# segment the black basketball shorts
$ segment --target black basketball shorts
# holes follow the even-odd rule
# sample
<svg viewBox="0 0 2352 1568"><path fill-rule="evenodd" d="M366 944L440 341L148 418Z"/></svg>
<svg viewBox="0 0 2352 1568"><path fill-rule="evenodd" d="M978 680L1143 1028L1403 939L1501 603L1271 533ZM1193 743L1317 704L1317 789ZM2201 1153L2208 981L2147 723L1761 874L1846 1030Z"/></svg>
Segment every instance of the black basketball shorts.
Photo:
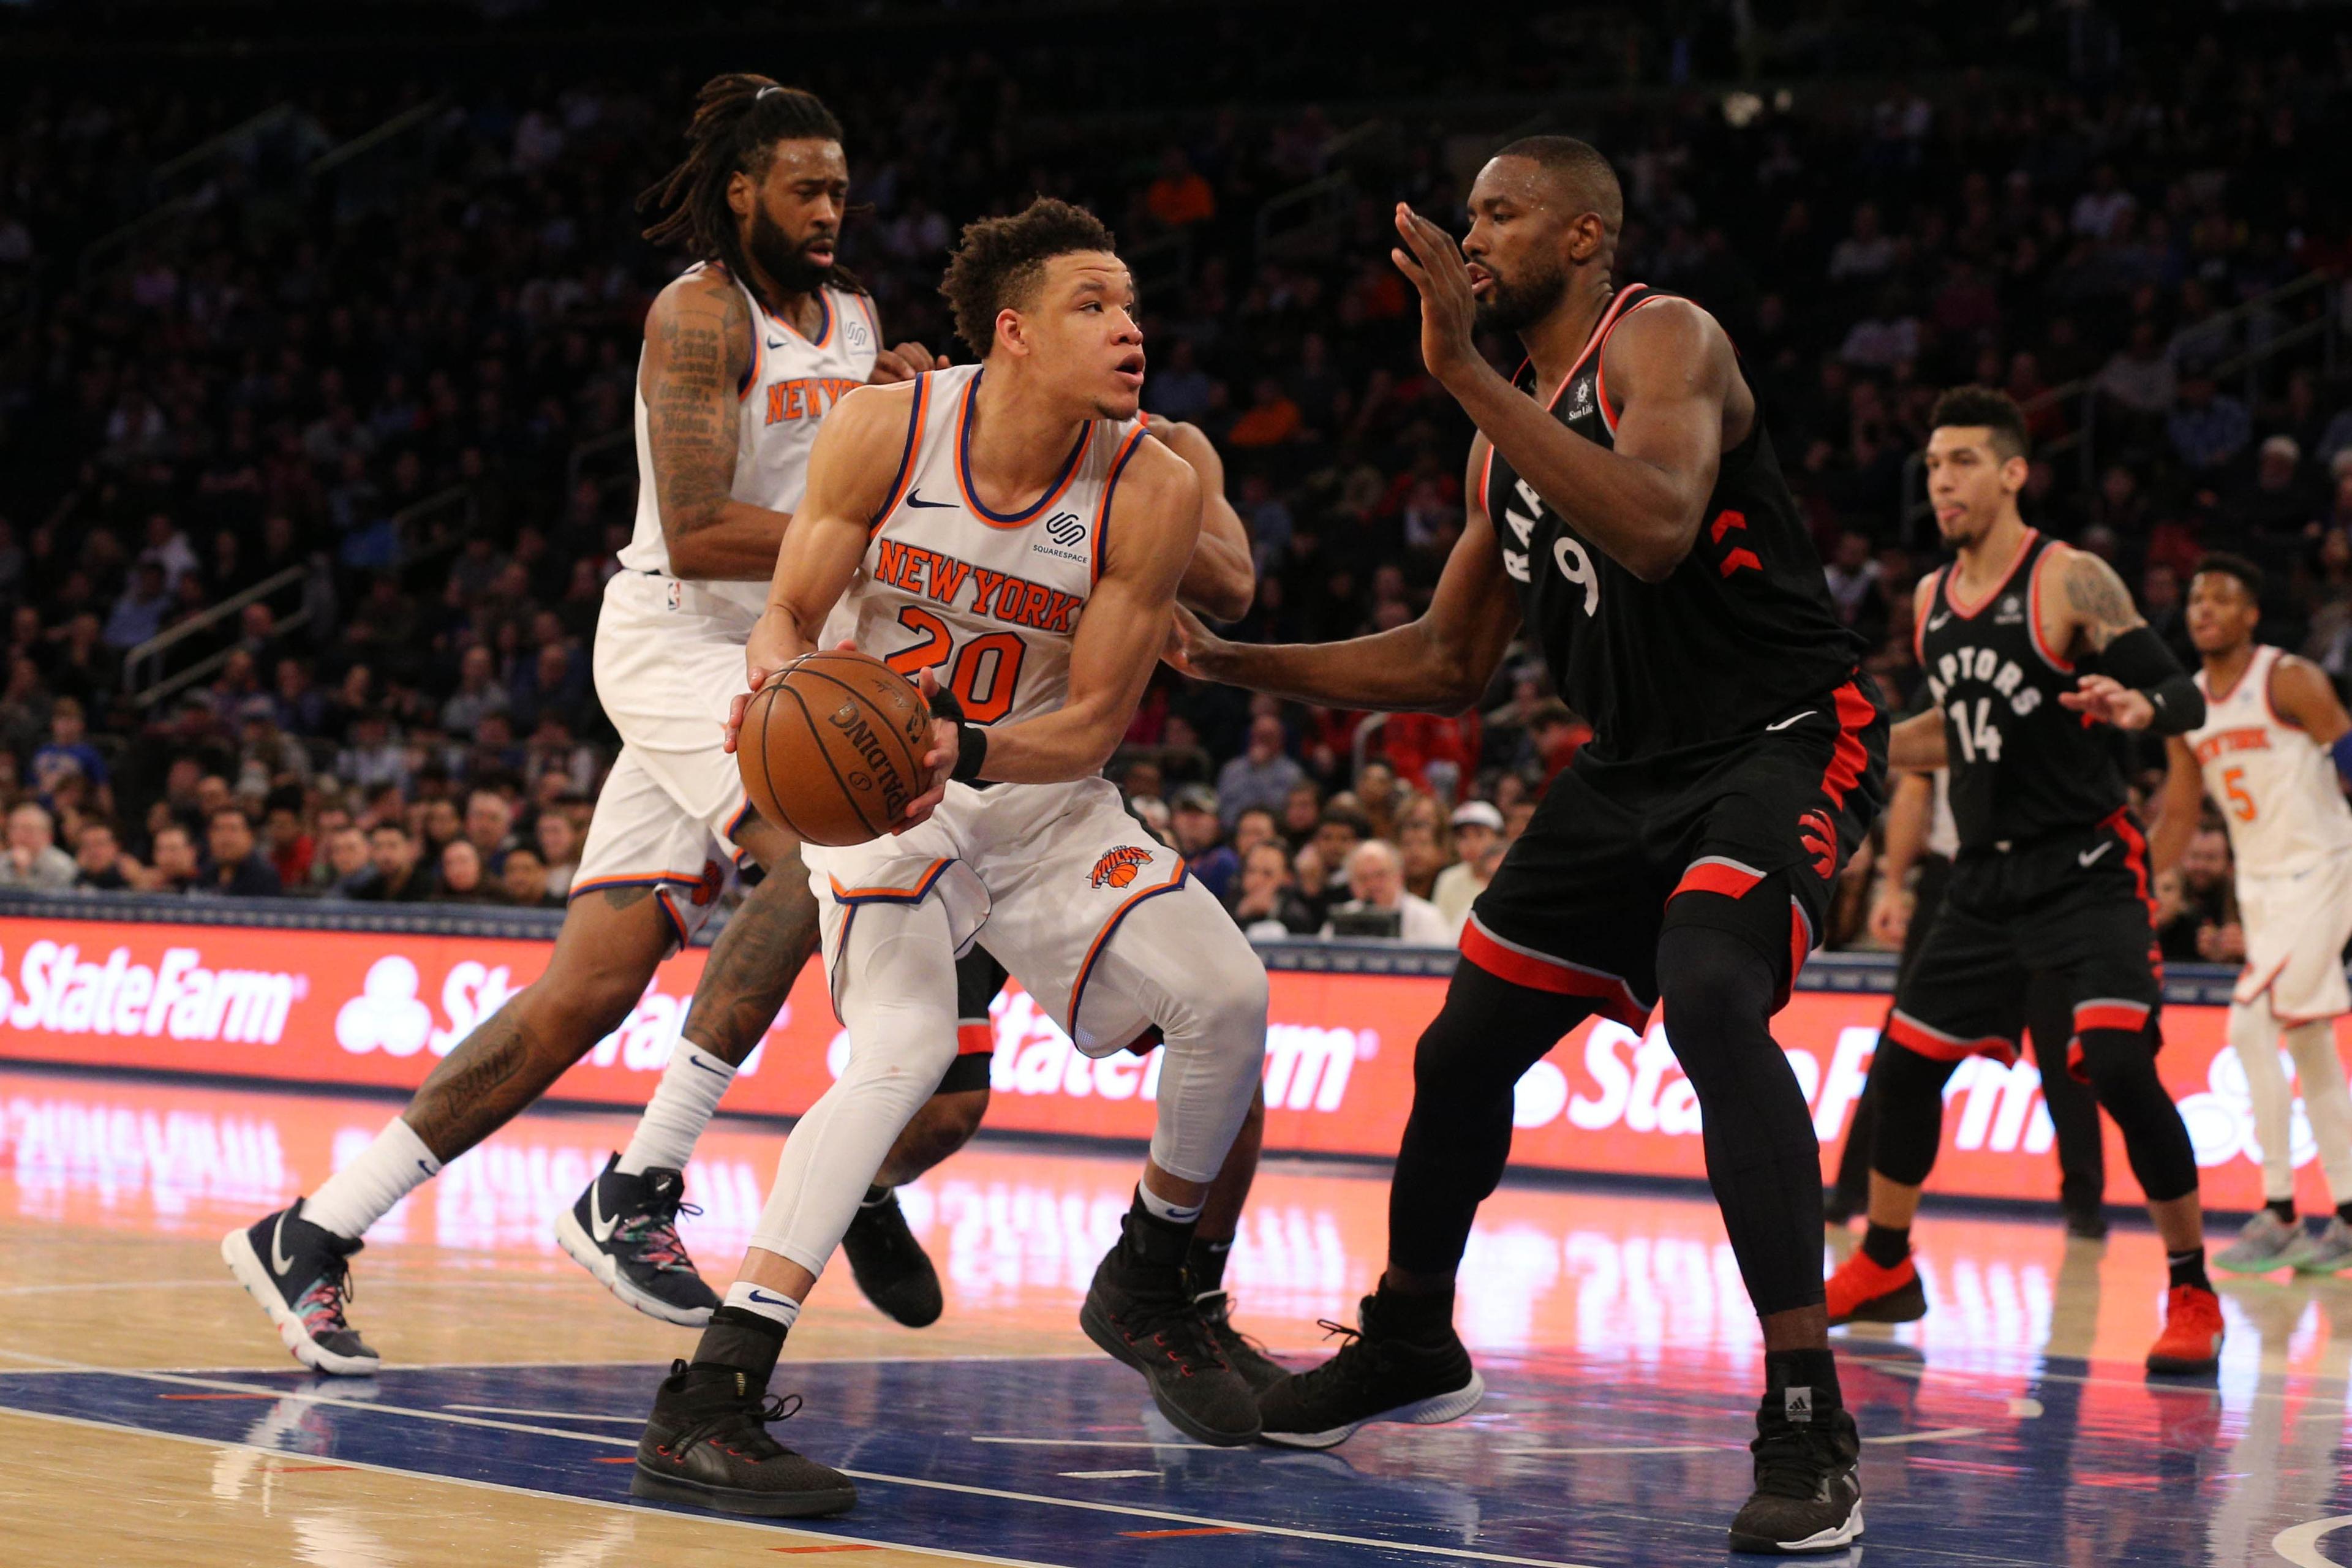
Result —
<svg viewBox="0 0 2352 1568"><path fill-rule="evenodd" d="M1984 1053L2008 1065L2017 1059L2029 979L2048 973L2063 985L2077 1040L2069 1051L2069 1068L2081 1077L2079 1036L2087 1029L2144 1031L2154 1047L2161 998L2162 963L2155 935L2145 837L2127 808L2092 826L1998 852L1965 855L1956 863L1943 903L1899 988L1887 1036L1922 1056L1948 1062Z"/></svg>
<svg viewBox="0 0 2352 1568"><path fill-rule="evenodd" d="M1465 959L1513 984L1591 1000L1605 1017L1642 1029L1657 1001L1656 951L1668 924L1698 924L1727 930L1753 942L1777 966L1780 1005L1822 931L1838 873L1884 805L1887 719L1870 678L1859 674L1837 690L1700 769L1667 781L1620 766L1573 764L1557 778L1475 905L1460 942Z"/></svg>

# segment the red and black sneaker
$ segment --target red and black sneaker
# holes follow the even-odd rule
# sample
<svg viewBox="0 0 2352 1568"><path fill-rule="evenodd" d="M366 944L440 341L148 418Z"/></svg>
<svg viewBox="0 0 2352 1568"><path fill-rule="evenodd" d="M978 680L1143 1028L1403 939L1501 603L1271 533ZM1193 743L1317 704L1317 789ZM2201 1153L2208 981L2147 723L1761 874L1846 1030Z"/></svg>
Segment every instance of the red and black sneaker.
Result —
<svg viewBox="0 0 2352 1568"><path fill-rule="evenodd" d="M2147 1357L2147 1370L2154 1373L2195 1374L2215 1370L2225 1328L2217 1293L2193 1285L2181 1285L2168 1292L2165 1327Z"/></svg>
<svg viewBox="0 0 2352 1568"><path fill-rule="evenodd" d="M303 1199L223 1238L219 1251L235 1277L276 1325L282 1342L299 1363L330 1374L368 1376L377 1373L380 1359L344 1318L344 1305L353 1293L348 1258L362 1249L361 1240L339 1237L302 1217Z"/></svg>
<svg viewBox="0 0 2352 1568"><path fill-rule="evenodd" d="M1826 1306L1831 1327L1853 1321L1893 1323L1914 1321L1926 1316L1927 1305L1914 1258L1907 1255L1894 1268L1884 1267L1858 1249L1826 1280Z"/></svg>
<svg viewBox="0 0 2352 1568"><path fill-rule="evenodd" d="M638 1447L630 1491L636 1497L684 1503L728 1513L763 1517L813 1517L841 1513L856 1504L856 1493L851 1478L783 1447L766 1429L798 1412L800 1396L771 1397L742 1371L722 1366L694 1367L676 1360L660 1390Z"/></svg>
<svg viewBox="0 0 2352 1568"><path fill-rule="evenodd" d="M1237 1447L1255 1441L1261 1434L1256 1397L1249 1383L1227 1361L1180 1264L1154 1263L1144 1258L1124 1233L1134 1222L1131 1215L1124 1224L1122 1239L1099 1264L1081 1311L1081 1327L1099 1348L1142 1373L1159 1409L1177 1427L1202 1443Z"/></svg>

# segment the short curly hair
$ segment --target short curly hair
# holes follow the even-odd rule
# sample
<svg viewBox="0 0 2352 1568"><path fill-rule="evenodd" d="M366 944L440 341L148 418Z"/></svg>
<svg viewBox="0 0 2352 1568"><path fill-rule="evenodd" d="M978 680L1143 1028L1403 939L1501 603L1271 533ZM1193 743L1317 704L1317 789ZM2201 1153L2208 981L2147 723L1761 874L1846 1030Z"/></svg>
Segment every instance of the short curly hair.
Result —
<svg viewBox="0 0 2352 1568"><path fill-rule="evenodd" d="M1020 213L973 221L963 228L940 289L953 313L957 333L982 359L993 346L996 319L1003 310L1028 304L1042 279L1045 264L1055 256L1083 252L1114 252L1117 245L1109 228L1087 209L1054 198L1039 196Z"/></svg>
<svg viewBox="0 0 2352 1568"><path fill-rule="evenodd" d="M1937 401L1930 415L1930 429L1946 426L1989 428L1993 451L2003 460L2031 456L2031 441L2026 420L2018 404L2003 391L1979 385L1966 385L1947 390Z"/></svg>

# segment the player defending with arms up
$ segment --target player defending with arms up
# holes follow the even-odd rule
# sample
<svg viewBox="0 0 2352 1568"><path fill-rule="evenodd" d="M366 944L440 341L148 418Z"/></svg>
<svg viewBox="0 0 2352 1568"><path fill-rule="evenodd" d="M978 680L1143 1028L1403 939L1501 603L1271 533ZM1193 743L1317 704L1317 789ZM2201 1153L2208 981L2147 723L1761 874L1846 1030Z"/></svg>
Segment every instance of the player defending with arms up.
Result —
<svg viewBox="0 0 2352 1568"><path fill-rule="evenodd" d="M1832 1321L1906 1321L1924 1315L1927 1304L1909 1248L1909 1230L1940 1142L1944 1088L1961 1060L1978 1053L2014 1061L2029 981L2046 973L2065 986L2075 1034L2069 1059L2116 1124L2171 1263L2166 1326L2147 1361L2153 1372L2210 1369L2218 1354L2223 1322L2205 1270L2197 1168L2187 1128L2155 1069L2160 986L2146 847L2106 726L2179 736L2204 721L2200 690L2140 616L2111 566L2027 527L2016 505L2028 474L2024 417L2006 395L1973 386L1947 393L1935 408L1925 465L1938 527L1957 560L1920 583L1915 606L1917 655L1936 706L1895 727L1890 753L1898 768L1948 768L1959 847L1945 901L1903 983L1872 1074L1879 1097L1864 1242L1828 1282Z"/></svg>
<svg viewBox="0 0 2352 1568"><path fill-rule="evenodd" d="M1255 1092L1263 1068L1267 990L1264 968L1216 900L1188 878L1181 859L1139 831L1099 770L1125 732L1161 650L1200 527L1201 483L1136 417L1144 363L1129 277L1102 225L1078 208L1043 199L1021 214L968 226L943 284L961 334L985 361L849 397L823 431L747 664L754 688L796 656L847 640L920 679L942 709L932 780L894 833L854 848L805 850L823 910L825 962L851 1047L841 1076L793 1130L740 1274L695 1352L663 1384L639 1447L634 1491L730 1511L784 1516L840 1511L856 1500L848 1477L782 1448L767 1433L766 1389L787 1332L897 1136L936 1084L955 1049L956 985L950 957L978 940L1026 985L1086 1054L1101 1056L1157 1037L1165 1050L1150 1156L1118 1242L1097 1270L1080 1322L1099 1346L1143 1373L1163 1414L1197 1440L1237 1445L1259 1435L1253 1392L1217 1352L1181 1268L1201 1206Z"/></svg>
<svg viewBox="0 0 2352 1568"><path fill-rule="evenodd" d="M2291 1267L2314 1273L2352 1268L2352 1103L2336 1043L2334 1020L2352 1008L2341 955L2352 935L2352 817L2339 779L2352 775L2352 721L2326 675L2310 662L2252 640L2261 618L2262 571L2239 556L2206 557L2191 580L2186 623L2203 666L2196 678L2207 703L2204 724L2168 740L2169 769L2151 858L2158 873L2175 864L2196 827L2203 797L2221 807L2231 846L2248 952L2229 1013L2229 1037L2245 1070L2262 1154L2265 1205L2213 1263L2231 1272L2257 1273ZM2291 1090L2278 1058L2284 1037L2336 1213L2317 1237L2306 1236L2295 1219Z"/></svg>
<svg viewBox="0 0 2352 1568"><path fill-rule="evenodd" d="M1838 868L1882 803L1885 721L1776 458L1758 403L1719 325L1692 302L1612 278L1622 200L1609 163L1580 141L1538 136L1507 146L1477 176L1465 241L1400 208L1397 261L1421 289L1423 358L1478 425L1465 481L1469 516L1426 614L1410 626L1349 642L1297 647L1228 645L1189 626L1182 658L1202 676L1334 707L1457 712L1476 701L1520 626L1539 644L1562 696L1597 729L1475 902L1444 1007L1417 1047L1414 1100L1391 1186L1389 1264L1355 1337L1332 1362L1274 1387L1260 1402L1268 1440L1326 1447L1370 1420L1448 1421L1475 1407L1483 1386L1451 1324L1455 1277L1476 1210L1502 1175L1510 1145L1514 1084L1569 1031L1595 1014L1640 1028L1661 998L1673 1047L1703 1109L1707 1168L1768 1347L1752 1496L1732 1524L1731 1545L1755 1551L1832 1551L1861 1534L1856 1435L1828 1347L1819 1271L1822 1192L1811 1112L1769 1025L1822 927ZM1520 336L1531 363L1515 384L1489 369L1472 343L1474 318Z"/></svg>

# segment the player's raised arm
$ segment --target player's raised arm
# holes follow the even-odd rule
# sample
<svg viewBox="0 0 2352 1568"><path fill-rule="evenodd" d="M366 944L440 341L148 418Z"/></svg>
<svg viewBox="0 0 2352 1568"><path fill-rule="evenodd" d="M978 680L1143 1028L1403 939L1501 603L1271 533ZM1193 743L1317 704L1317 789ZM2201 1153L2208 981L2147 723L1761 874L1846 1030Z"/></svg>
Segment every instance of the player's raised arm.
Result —
<svg viewBox="0 0 2352 1568"><path fill-rule="evenodd" d="M1224 492L1224 464L1213 445L1197 426L1153 416L1149 420L1150 432L1191 466L1201 479L1202 497L1200 536L1178 592L1180 605L1220 622L1236 620L1247 613L1257 589L1250 534Z"/></svg>
<svg viewBox="0 0 2352 1568"><path fill-rule="evenodd" d="M1628 313L1606 341L1603 367L1610 393L1622 399L1611 450L1569 429L1544 406L1519 392L1478 354L1472 338L1475 307L1466 262L1453 237L1402 205L1396 222L1406 248L1391 254L1422 294L1423 361L1507 461L1574 530L1646 583L1671 575L1695 543L1720 461L1726 405L1739 378L1729 340L1710 316L1688 301L1671 300Z"/></svg>
<svg viewBox="0 0 2352 1568"><path fill-rule="evenodd" d="M1502 567L1496 535L1476 488L1489 448L1482 437L1473 443L1465 488L1465 523L1441 575L1429 606L1417 620L1391 630L1332 644L1259 645L1226 642L1180 612L1178 642L1169 660L1186 674L1303 701L1378 710L1456 713L1473 704L1484 691L1521 623L1518 604Z"/></svg>
<svg viewBox="0 0 2352 1568"><path fill-rule="evenodd" d="M2051 645L2098 655L2108 673L2084 675L2075 692L2061 694L2059 701L2068 709L2124 730L2149 729L2165 736L2182 734L2204 722L2204 699L2173 654L2147 626L2114 568L2095 554L2069 549L2058 563L2065 592L2042 606L2043 630Z"/></svg>
<svg viewBox="0 0 2352 1568"><path fill-rule="evenodd" d="M746 649L747 690L732 705L726 745L732 752L746 700L786 663L816 647L824 621L856 574L877 516L887 503L906 436L912 384L867 387L850 393L826 417L811 449L803 504L771 565L768 606L750 635Z"/></svg>
<svg viewBox="0 0 2352 1568"><path fill-rule="evenodd" d="M738 450L739 386L752 369L751 322L741 291L714 268L682 277L664 289L646 315L640 388L644 399L656 503L672 573L687 579L758 581L770 576L790 514L735 500L731 494Z"/></svg>
<svg viewBox="0 0 2352 1568"><path fill-rule="evenodd" d="M1011 783L1055 783L1087 777L1103 767L1125 734L1167 639L1170 615L1200 533L1201 483L1193 469L1162 446L1140 443L1116 494L1106 527L1104 570L1079 616L1072 640L1067 699L1054 710L984 731L966 729L964 743L985 742L980 756L967 750L948 758L954 777Z"/></svg>

